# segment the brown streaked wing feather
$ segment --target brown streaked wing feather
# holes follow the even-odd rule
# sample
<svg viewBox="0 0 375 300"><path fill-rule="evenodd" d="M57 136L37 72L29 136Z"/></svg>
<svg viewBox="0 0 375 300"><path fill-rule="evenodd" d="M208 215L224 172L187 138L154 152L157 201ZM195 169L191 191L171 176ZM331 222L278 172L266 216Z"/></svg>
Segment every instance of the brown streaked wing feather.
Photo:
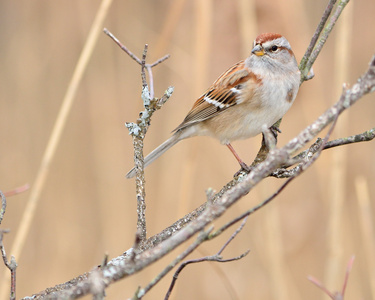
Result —
<svg viewBox="0 0 375 300"><path fill-rule="evenodd" d="M213 117L225 110L236 104L237 94L230 89L248 80L254 75L249 72L248 69L244 68L244 61L240 61L221 75L213 84L195 103L192 108L183 121L174 131L176 131ZM217 106L206 101L205 98L206 97L213 101L217 102ZM222 103L222 107L218 106Z"/></svg>

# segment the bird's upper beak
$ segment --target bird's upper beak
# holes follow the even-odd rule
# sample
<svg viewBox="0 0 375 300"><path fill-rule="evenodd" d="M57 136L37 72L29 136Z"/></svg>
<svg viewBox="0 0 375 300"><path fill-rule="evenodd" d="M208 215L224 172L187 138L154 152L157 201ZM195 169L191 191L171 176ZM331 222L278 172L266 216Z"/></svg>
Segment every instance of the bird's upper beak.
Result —
<svg viewBox="0 0 375 300"><path fill-rule="evenodd" d="M260 44L256 44L252 50L252 53L258 56L263 56L265 53L263 48Z"/></svg>

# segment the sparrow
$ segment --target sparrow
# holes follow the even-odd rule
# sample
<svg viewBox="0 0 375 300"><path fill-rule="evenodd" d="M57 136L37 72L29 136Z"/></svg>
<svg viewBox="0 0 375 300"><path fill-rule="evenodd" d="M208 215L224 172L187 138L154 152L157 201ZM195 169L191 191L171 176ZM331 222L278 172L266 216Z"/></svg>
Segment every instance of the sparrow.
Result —
<svg viewBox="0 0 375 300"><path fill-rule="evenodd" d="M253 137L261 133L264 125L269 128L285 114L293 104L300 86L300 73L297 62L288 40L280 34L274 33L262 33L254 40L253 47L249 56L244 60L238 62L226 71L209 87L205 93L198 98L180 125L172 131L173 135L148 155L144 160L145 168L178 142L184 139L196 136L212 136L228 147L244 170L248 168L235 151L231 144L232 141ZM127 173L126 177L131 178L135 176L135 167Z"/></svg>

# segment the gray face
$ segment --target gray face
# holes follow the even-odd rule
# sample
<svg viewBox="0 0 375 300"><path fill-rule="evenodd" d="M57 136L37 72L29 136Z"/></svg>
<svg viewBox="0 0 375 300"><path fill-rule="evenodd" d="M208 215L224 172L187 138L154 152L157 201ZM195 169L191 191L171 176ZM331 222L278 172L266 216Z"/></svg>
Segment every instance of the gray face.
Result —
<svg viewBox="0 0 375 300"><path fill-rule="evenodd" d="M251 67L256 68L266 68L273 72L287 72L291 70L296 68L297 64L289 43L284 37L280 37L275 39L263 41L258 43L254 42L254 46L249 61Z"/></svg>

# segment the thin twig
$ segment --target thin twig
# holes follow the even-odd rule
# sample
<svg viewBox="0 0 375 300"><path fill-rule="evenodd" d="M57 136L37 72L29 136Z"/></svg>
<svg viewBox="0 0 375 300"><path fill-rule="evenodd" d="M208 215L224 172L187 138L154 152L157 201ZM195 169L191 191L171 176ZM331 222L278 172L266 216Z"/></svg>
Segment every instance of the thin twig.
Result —
<svg viewBox="0 0 375 300"><path fill-rule="evenodd" d="M301 69L301 78L302 82L306 78L308 73L313 65L316 59L320 53L327 39L338 19L345 6L346 6L349 1L350 0L340 0L337 4L328 23L325 27L320 37L318 42L314 48L303 69Z"/></svg>
<svg viewBox="0 0 375 300"><path fill-rule="evenodd" d="M151 69L156 66L163 62L171 56L168 54L158 59L154 62L150 64L146 63L146 57L148 48L148 44L145 44L144 50L143 52L142 59L140 59L133 53L123 44L106 28L105 29L104 27L103 32L107 35L125 52L135 61L142 66L142 85L144 90L147 85L146 78L144 70L146 68L149 76L149 96L152 100L154 97L154 87L152 70Z"/></svg>
<svg viewBox="0 0 375 300"><path fill-rule="evenodd" d="M3 194L1 190L0 191L0 195L2 203L1 205L0 214L0 225L2 221L5 213L7 204L5 195Z"/></svg>
<svg viewBox="0 0 375 300"><path fill-rule="evenodd" d="M142 55L141 66L141 70L142 84L143 90L147 85L146 77L145 73L146 59L148 48L148 44L145 44L144 49Z"/></svg>
<svg viewBox="0 0 375 300"><path fill-rule="evenodd" d="M318 39L331 12L337 0L330 0L323 14L320 22L317 27L315 32L305 53L300 63L300 70L304 69L308 60L309 59Z"/></svg>
<svg viewBox="0 0 375 300"><path fill-rule="evenodd" d="M134 155L136 182L137 208L137 214L138 218L137 223L137 236L139 237L141 246L146 240L147 234L146 221L146 217L145 213L146 209L145 194L144 164L143 147L143 141L149 127L152 114L164 104L169 98L173 92L173 88L168 88L161 99L154 99L154 88L152 68L169 58L169 55L166 55L151 64L147 64L146 61L148 49L148 44L145 44L141 60L134 54L113 35L108 29L104 28L104 33L108 35L112 40L136 62L141 65L142 93L142 99L145 110L140 113L140 117L137 121L137 123L126 123L126 126L133 138ZM149 84L147 83L146 74L146 69L149 77Z"/></svg>
<svg viewBox="0 0 375 300"><path fill-rule="evenodd" d="M124 51L134 60L139 64L141 65L142 63L141 59L140 59L133 53L123 44L106 28L105 29L104 27L103 32L107 35ZM145 64L146 66L150 66L151 68L161 63L170 57L170 55L168 54L153 62L155 63L149 64Z"/></svg>
<svg viewBox="0 0 375 300"><path fill-rule="evenodd" d="M134 60L139 64L141 64L141 60L134 54L124 45L106 28L104 28L103 31L106 34L124 51Z"/></svg>
<svg viewBox="0 0 375 300"><path fill-rule="evenodd" d="M349 144L353 143L357 143L366 141L370 141L374 139L375 137L375 127L371 129L364 132L360 134L354 135L348 137L336 139L332 141L327 142L327 143L323 149L327 149L335 147Z"/></svg>
<svg viewBox="0 0 375 300"><path fill-rule="evenodd" d="M201 231L195 241L184 251L179 255L160 273L144 288L139 290L133 298L134 300L142 298L149 290L153 287L172 269L181 261L190 254L200 245L206 240L207 240L209 235L213 228L214 227L210 227L209 229L205 231Z"/></svg>
<svg viewBox="0 0 375 300"><path fill-rule="evenodd" d="M150 90L149 95L150 99L153 99L154 97L154 89L153 76L152 67L149 65L144 66L146 67L148 74L149 78L149 82Z"/></svg>
<svg viewBox="0 0 375 300"><path fill-rule="evenodd" d="M229 244L238 234L242 230L246 223L248 217L245 217L242 223L241 224L231 236L218 252L217 255L221 255L221 254L224 250Z"/></svg>
<svg viewBox="0 0 375 300"><path fill-rule="evenodd" d="M3 243L3 237L4 233L8 233L10 231L8 230L0 230L0 250L5 266L10 270L11 274L10 294L10 300L15 300L16 298L16 272L17 264L14 256L12 254L10 262L8 261Z"/></svg>
<svg viewBox="0 0 375 300"><path fill-rule="evenodd" d="M21 193L28 190L30 187L28 183L27 183L22 186L16 188L9 191L4 192L4 195L7 197L13 196Z"/></svg>
<svg viewBox="0 0 375 300"><path fill-rule="evenodd" d="M286 169L303 159L310 158L318 151L320 146L322 142L322 139L318 138L316 142L308 149L300 153L291 159L290 162L277 170L270 175L277 178L288 178L294 176L297 167L290 169ZM330 149L331 148L350 144L355 143L370 141L375 138L375 127L371 129L359 134L353 135L348 137L340 138L327 142L324 146L322 150Z"/></svg>
<svg viewBox="0 0 375 300"><path fill-rule="evenodd" d="M150 66L151 68L154 67L163 62L171 56L168 54L167 54L157 60L154 63L147 65Z"/></svg>
<svg viewBox="0 0 375 300"><path fill-rule="evenodd" d="M176 282L181 271L189 264L202 262L206 261L223 262L229 262L241 259L247 255L250 251L251 250L248 250L240 255L239 256L227 259L222 259L221 254L224 250L243 228L246 224L247 218L245 218L241 224L226 242L222 247L215 255L202 257L203 258L189 260L182 263L176 271L172 279L171 283L164 299L164 300L168 300ZM211 239L211 235L210 234L207 238L207 239ZM215 237L217 236L216 234Z"/></svg>
<svg viewBox="0 0 375 300"><path fill-rule="evenodd" d="M347 285L350 273L353 265L354 259L354 254L350 259L348 263L344 281L341 292L330 292L320 281L315 278L311 276L308 276L308 280L310 281L318 287L324 292L333 300L343 300L345 295L345 292Z"/></svg>

